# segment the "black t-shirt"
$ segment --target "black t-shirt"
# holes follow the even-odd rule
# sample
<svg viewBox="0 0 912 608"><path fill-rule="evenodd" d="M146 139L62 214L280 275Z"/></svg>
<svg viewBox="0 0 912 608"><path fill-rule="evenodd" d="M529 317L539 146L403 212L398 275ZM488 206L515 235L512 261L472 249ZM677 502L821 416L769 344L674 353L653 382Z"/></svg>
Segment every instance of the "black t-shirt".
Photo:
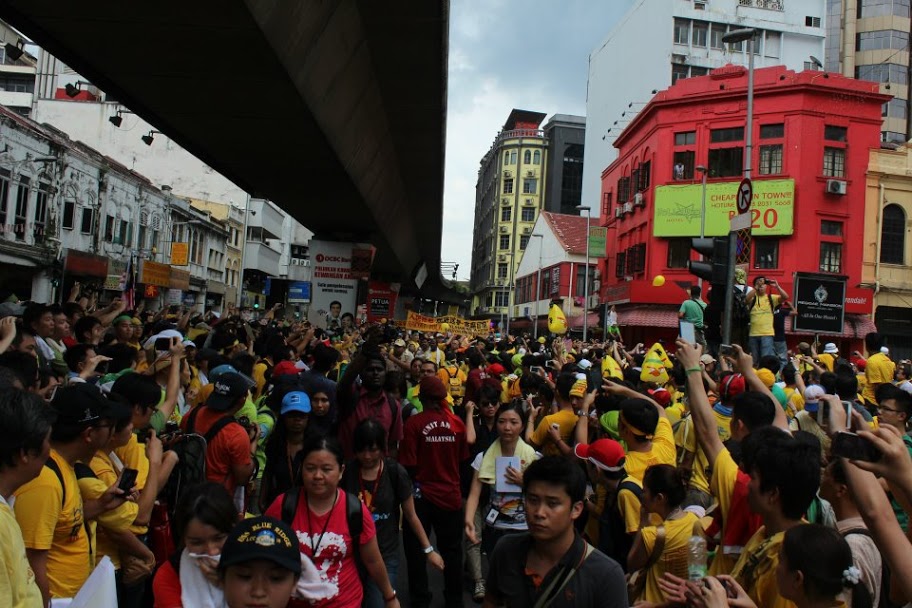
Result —
<svg viewBox="0 0 912 608"><path fill-rule="evenodd" d="M791 309L779 306L774 312L773 317L774 341L783 342L786 340L785 335L785 321L791 313Z"/></svg>
<svg viewBox="0 0 912 608"><path fill-rule="evenodd" d="M385 458L381 475L378 480L362 482L360 478L360 466L357 460L351 461L347 466L340 484L342 489L359 497L371 512L375 524L378 544L381 553L384 557L397 556L399 547L399 525L401 504L407 500L413 493L412 483L405 469L395 460Z"/></svg>
<svg viewBox="0 0 912 608"><path fill-rule="evenodd" d="M497 543L489 559L490 568L486 581L486 589L507 607L527 607L535 605L541 594L566 565L575 566L579 564L586 546L581 537L577 535L570 549L544 578L539 588L535 588L530 577L525 574L526 559L533 542L528 532L503 536ZM563 589L554 597L549 606L553 608L573 607L578 608L625 608L629 606L624 572L615 561L596 550L589 555Z"/></svg>

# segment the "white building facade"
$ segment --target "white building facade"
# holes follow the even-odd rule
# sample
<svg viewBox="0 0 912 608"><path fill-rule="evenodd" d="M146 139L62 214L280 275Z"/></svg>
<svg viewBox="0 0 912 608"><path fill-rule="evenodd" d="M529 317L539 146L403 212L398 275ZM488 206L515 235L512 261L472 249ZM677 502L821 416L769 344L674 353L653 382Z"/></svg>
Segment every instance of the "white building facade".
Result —
<svg viewBox="0 0 912 608"><path fill-rule="evenodd" d="M744 42L726 47L720 39L727 31L744 28L755 28L759 31L754 47L754 67L782 65L795 70L814 69L813 57L824 58L826 0L637 0L602 43L590 54L587 96L587 122L583 172L582 204L590 206L594 212L600 209L601 174L617 156L613 143L617 136L657 90L665 89L681 78L703 75L726 64L748 65L751 43Z"/></svg>

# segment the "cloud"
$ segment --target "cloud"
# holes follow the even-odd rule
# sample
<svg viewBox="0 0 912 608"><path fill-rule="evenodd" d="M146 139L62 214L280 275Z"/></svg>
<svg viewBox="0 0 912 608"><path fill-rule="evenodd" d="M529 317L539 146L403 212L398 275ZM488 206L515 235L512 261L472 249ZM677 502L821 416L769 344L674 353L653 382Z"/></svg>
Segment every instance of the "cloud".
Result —
<svg viewBox="0 0 912 608"><path fill-rule="evenodd" d="M514 107L552 114L557 113L584 115L589 54L606 35L631 4L632 0L593 2L589 0L500 0L485 2L457 0L450 4L450 36L446 159L442 261L459 263L459 279L466 279L470 276L476 179L481 158L489 149L500 128Z"/></svg>

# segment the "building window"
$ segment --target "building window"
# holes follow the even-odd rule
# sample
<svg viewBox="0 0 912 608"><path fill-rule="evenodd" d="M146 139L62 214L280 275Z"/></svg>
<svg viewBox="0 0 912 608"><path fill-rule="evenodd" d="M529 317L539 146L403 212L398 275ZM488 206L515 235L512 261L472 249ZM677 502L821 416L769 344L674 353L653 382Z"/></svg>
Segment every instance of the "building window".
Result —
<svg viewBox="0 0 912 608"><path fill-rule="evenodd" d="M688 131L686 132L679 132L674 134L675 140L674 142L676 146L689 145L694 145L696 140L696 131Z"/></svg>
<svg viewBox="0 0 912 608"><path fill-rule="evenodd" d="M615 277L621 279L625 277L626 264L626 251L622 251L617 254L615 269Z"/></svg>
<svg viewBox="0 0 912 608"><path fill-rule="evenodd" d="M507 278L508 272L508 265L505 263L499 263L497 271L497 277L501 279Z"/></svg>
<svg viewBox="0 0 912 608"><path fill-rule="evenodd" d="M505 166L510 164L510 152L505 150L504 155L504 160L503 162Z"/></svg>
<svg viewBox="0 0 912 608"><path fill-rule="evenodd" d="M505 178L503 186L503 194L513 194L513 188L514 180L511 178Z"/></svg>
<svg viewBox="0 0 912 608"><path fill-rule="evenodd" d="M778 268L778 261L779 239L771 238L756 238L753 240L754 262L753 268L757 269L774 269Z"/></svg>
<svg viewBox="0 0 912 608"><path fill-rule="evenodd" d="M20 181L17 189L15 209L14 226L15 235L18 240L24 240L26 231L28 200L30 192L30 182L29 178L20 176Z"/></svg>
<svg viewBox="0 0 912 608"><path fill-rule="evenodd" d="M805 23L806 27L820 28L821 24L821 20L820 17L806 16L805 19Z"/></svg>
<svg viewBox="0 0 912 608"><path fill-rule="evenodd" d="M137 235L137 240L136 247L139 249L145 249L145 244L147 231L147 227L141 223L138 228Z"/></svg>
<svg viewBox="0 0 912 608"><path fill-rule="evenodd" d="M833 273L837 273L841 272L841 264L842 244L837 242L830 242L824 241L820 243L820 259L819 270L822 272Z"/></svg>
<svg viewBox="0 0 912 608"><path fill-rule="evenodd" d="M732 148L720 148L710 149L708 154L709 176L714 178L721 177L730 177L742 175L743 170L743 148L739 146Z"/></svg>
<svg viewBox="0 0 912 608"><path fill-rule="evenodd" d="M523 194L537 194L537 178L523 178Z"/></svg>
<svg viewBox="0 0 912 608"><path fill-rule="evenodd" d="M87 207L82 209L80 233L84 234L89 234L93 232L94 216L94 209Z"/></svg>
<svg viewBox="0 0 912 608"><path fill-rule="evenodd" d="M686 268L687 264L690 259L691 238L677 238L668 240L667 268L671 269L676 268Z"/></svg>
<svg viewBox="0 0 912 608"><path fill-rule="evenodd" d="M744 127L730 127L732 128L714 129L710 130L710 143L725 143L737 141L742 141L744 138Z"/></svg>
<svg viewBox="0 0 912 608"><path fill-rule="evenodd" d="M72 200L65 200L63 206L62 229L72 230L74 227L76 203Z"/></svg>
<svg viewBox="0 0 912 608"><path fill-rule="evenodd" d="M674 43L676 44L687 45L690 37L690 21L686 19L674 18Z"/></svg>
<svg viewBox="0 0 912 608"><path fill-rule="evenodd" d="M907 68L900 64L896 63L879 63L881 64L855 66L855 79L874 81L874 82L900 84L905 85L908 81L908 75Z"/></svg>
<svg viewBox="0 0 912 608"><path fill-rule="evenodd" d="M645 243L641 243L627 248L626 265L627 274L634 275L644 272L645 268L645 257L646 247Z"/></svg>
<svg viewBox="0 0 912 608"><path fill-rule="evenodd" d="M533 153L533 164L538 166L541 162L541 151L536 149Z"/></svg>
<svg viewBox="0 0 912 608"><path fill-rule="evenodd" d="M772 31L766 31L765 35L764 56L771 58L779 58L780 55L781 33Z"/></svg>
<svg viewBox="0 0 912 608"><path fill-rule="evenodd" d="M10 180L10 172L4 169L0 171L0 230L4 229L7 223L8 203Z"/></svg>
<svg viewBox="0 0 912 608"><path fill-rule="evenodd" d="M909 0L858 0L856 10L857 18L887 16L910 17L910 5Z"/></svg>
<svg viewBox="0 0 912 608"><path fill-rule="evenodd" d="M760 139L776 139L784 137L784 123L779 123L775 124L760 125Z"/></svg>
<svg viewBox="0 0 912 608"><path fill-rule="evenodd" d="M908 48L909 42L909 33L897 30L877 30L875 31L856 33L856 51L881 50L891 49L900 50Z"/></svg>
<svg viewBox="0 0 912 608"><path fill-rule="evenodd" d="M504 250L509 249L510 245L510 235L500 235L499 242L499 249Z"/></svg>
<svg viewBox="0 0 912 608"><path fill-rule="evenodd" d="M829 177L845 177L845 148L824 147L823 175Z"/></svg>
<svg viewBox="0 0 912 608"><path fill-rule="evenodd" d="M710 41L710 48L722 50L725 44L722 41L722 37L726 32L726 26L719 24L711 24Z"/></svg>
<svg viewBox="0 0 912 608"><path fill-rule="evenodd" d="M575 297L584 297L587 295L584 291L586 283L586 264L577 264L577 275L575 283ZM590 267L588 273L588 281L589 285L588 294L593 295L594 268Z"/></svg>
<svg viewBox="0 0 912 608"><path fill-rule="evenodd" d="M630 178L625 176L619 179L617 184L618 194L618 203L621 204L625 203L629 201L631 197L630 186Z"/></svg>
<svg viewBox="0 0 912 608"><path fill-rule="evenodd" d="M114 241L115 233L115 217L111 215L107 215L105 223L105 241L110 243Z"/></svg>
<svg viewBox="0 0 912 608"><path fill-rule="evenodd" d="M697 47L706 48L708 41L708 23L694 20L692 30L692 46Z"/></svg>
<svg viewBox="0 0 912 608"><path fill-rule="evenodd" d="M531 151L529 150L525 150L524 152L523 159L523 163L527 165L531 164Z"/></svg>
<svg viewBox="0 0 912 608"><path fill-rule="evenodd" d="M685 79L689 76L688 66L679 64L672 64L671 67L672 74L671 75L671 83L672 85L681 79Z"/></svg>
<svg viewBox="0 0 912 608"><path fill-rule="evenodd" d="M880 263L904 265L906 219L904 210L896 204L889 204L884 207L882 221Z"/></svg>
<svg viewBox="0 0 912 608"><path fill-rule="evenodd" d="M520 248L521 250L525 250L527 248L530 238L528 235L524 235L520 236Z"/></svg>
<svg viewBox="0 0 912 608"><path fill-rule="evenodd" d="M821 235L830 236L836 236L840 237L843 236L843 222L839 221L825 220L821 220Z"/></svg>
<svg viewBox="0 0 912 608"><path fill-rule="evenodd" d="M682 151L674 153L674 163L673 168L675 180L688 180L693 179L694 175L695 151Z"/></svg>
<svg viewBox="0 0 912 608"><path fill-rule="evenodd" d="M526 222L533 222L535 219L535 215L536 207L523 207L521 211L521 221Z"/></svg>
<svg viewBox="0 0 912 608"><path fill-rule="evenodd" d="M773 145L761 145L759 148L760 155L758 172L762 175L774 175L782 173L782 164L783 144L775 144Z"/></svg>
<svg viewBox="0 0 912 608"><path fill-rule="evenodd" d="M501 218L500 218L502 222L509 222L511 219L511 211L512 211L511 207L503 207L501 210Z"/></svg>
<svg viewBox="0 0 912 608"><path fill-rule="evenodd" d="M47 215L47 205L50 185L41 181L36 194L36 201L34 213L34 234L36 238L45 237L45 231Z"/></svg>
<svg viewBox="0 0 912 608"><path fill-rule="evenodd" d="M824 139L828 141L843 142L847 142L847 127L829 125L825 125Z"/></svg>
<svg viewBox="0 0 912 608"><path fill-rule="evenodd" d="M883 104L882 109L882 116L887 117L905 119L906 117L906 100L900 99L893 99Z"/></svg>
<svg viewBox="0 0 912 608"><path fill-rule="evenodd" d="M646 161L639 166L639 178L637 186L637 191L644 191L649 188L651 180L651 161Z"/></svg>

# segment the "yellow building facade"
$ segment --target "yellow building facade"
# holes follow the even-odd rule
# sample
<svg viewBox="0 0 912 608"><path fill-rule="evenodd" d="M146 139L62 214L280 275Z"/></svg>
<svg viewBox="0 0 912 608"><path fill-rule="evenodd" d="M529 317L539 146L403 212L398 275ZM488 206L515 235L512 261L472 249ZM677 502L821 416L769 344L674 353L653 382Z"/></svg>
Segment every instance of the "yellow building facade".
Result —
<svg viewBox="0 0 912 608"><path fill-rule="evenodd" d="M901 146L897 149L871 149L866 186L865 242L862 277L863 284L874 288L874 319L880 333L885 335L892 359L896 360L912 357L912 231L912 147Z"/></svg>
<svg viewBox="0 0 912 608"><path fill-rule="evenodd" d="M240 305L240 297L241 267L243 255L241 250L244 246L244 233L243 210L228 204L198 199L190 199L191 205L198 209L209 212L212 217L222 222L228 231L228 237L226 245L225 267L225 304Z"/></svg>

